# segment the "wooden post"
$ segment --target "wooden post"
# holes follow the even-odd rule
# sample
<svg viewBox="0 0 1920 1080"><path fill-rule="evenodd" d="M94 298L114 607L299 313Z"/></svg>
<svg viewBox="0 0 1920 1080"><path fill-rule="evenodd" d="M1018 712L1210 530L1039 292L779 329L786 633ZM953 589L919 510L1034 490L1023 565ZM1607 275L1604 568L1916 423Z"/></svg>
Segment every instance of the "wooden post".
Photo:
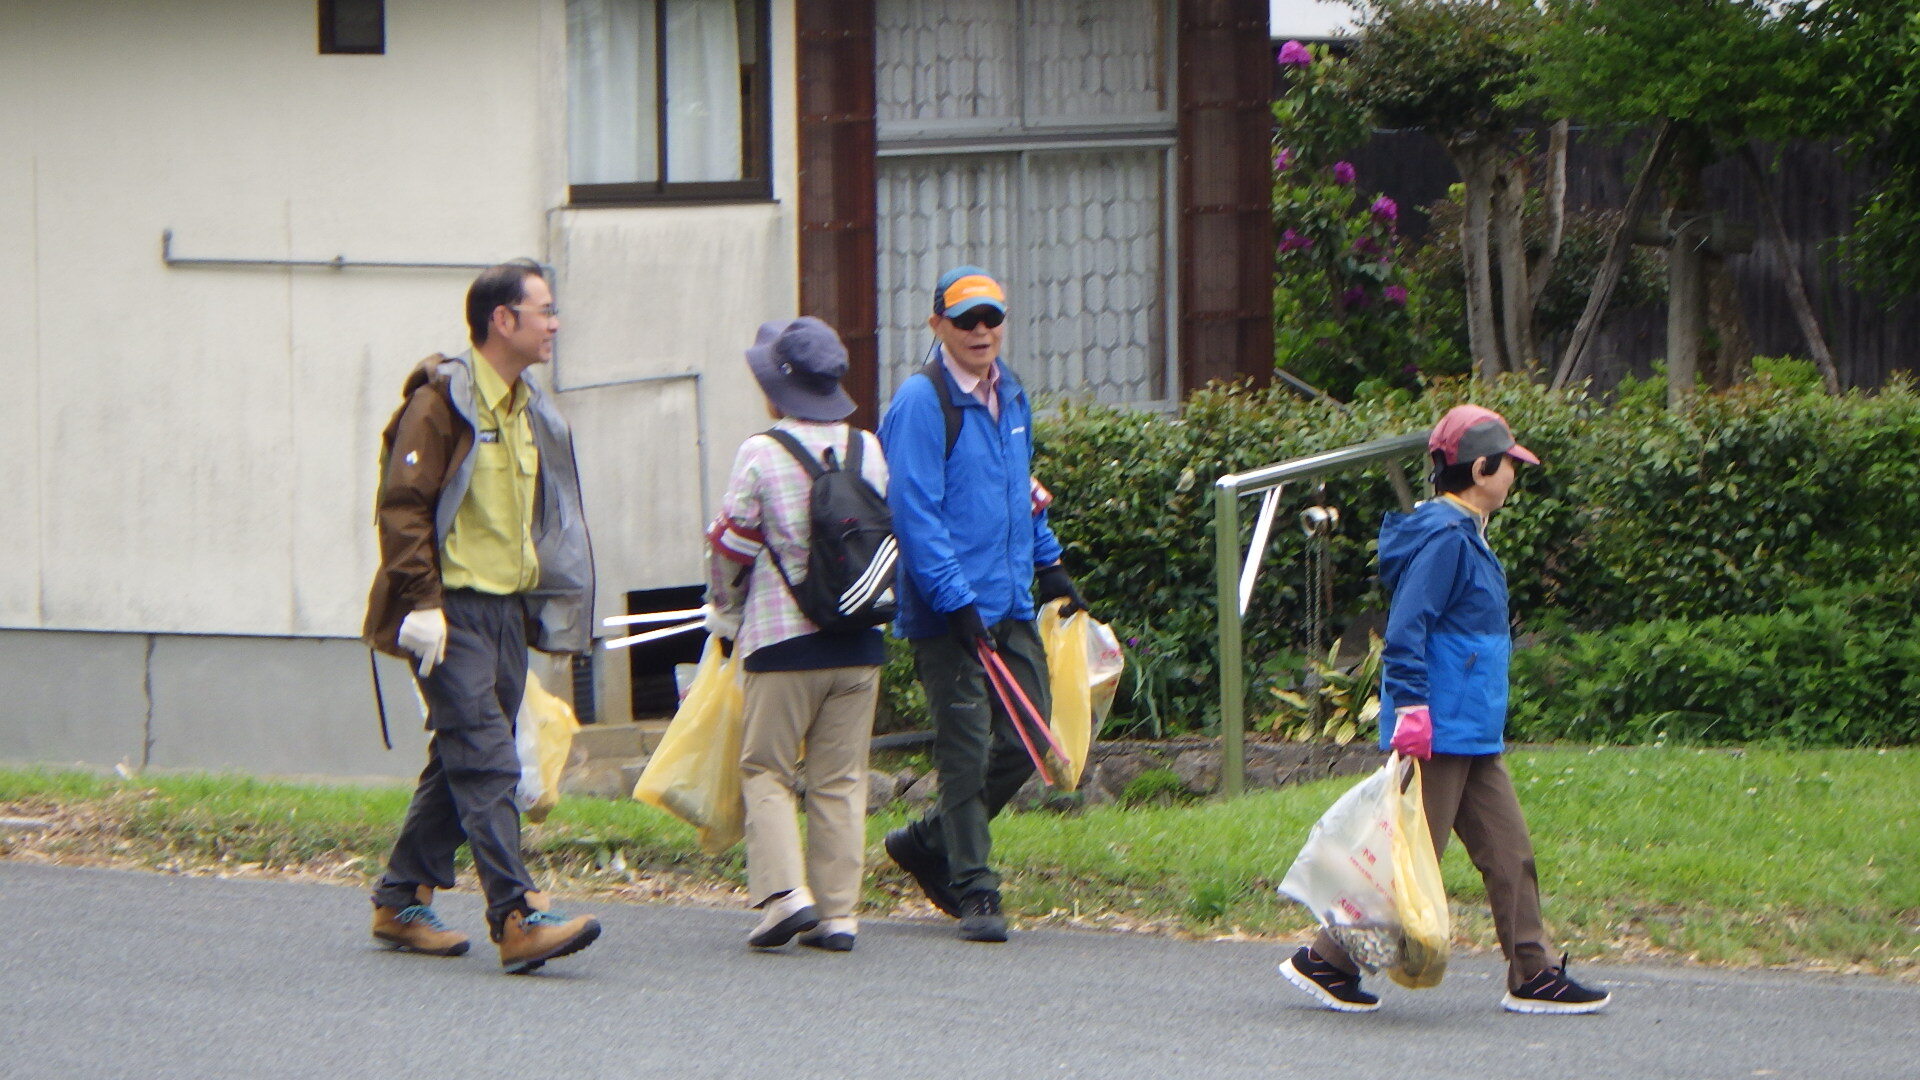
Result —
<svg viewBox="0 0 1920 1080"><path fill-rule="evenodd" d="M1671 121L1661 121L1647 161L1630 194L1623 219L1615 230L1580 319L1572 333L1566 350L1556 370L1551 386L1558 390L1578 377L1586 349L1598 327L1601 315L1605 310L1630 253L1632 224L1645 212L1661 170L1672 152L1673 138Z"/></svg>
<svg viewBox="0 0 1920 1080"><path fill-rule="evenodd" d="M1740 156L1755 186L1767 226L1771 233L1787 278L1788 301L1800 325L1813 358L1822 375L1828 394L1837 395L1841 389L1837 367L1808 297L1795 250L1791 246L1778 205L1751 144L1741 146Z"/></svg>

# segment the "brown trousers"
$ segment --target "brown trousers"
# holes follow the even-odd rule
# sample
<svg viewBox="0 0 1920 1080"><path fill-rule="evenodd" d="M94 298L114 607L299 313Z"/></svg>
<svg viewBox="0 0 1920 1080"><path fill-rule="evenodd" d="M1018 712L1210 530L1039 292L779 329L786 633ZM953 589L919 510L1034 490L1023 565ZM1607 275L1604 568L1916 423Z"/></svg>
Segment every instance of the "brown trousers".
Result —
<svg viewBox="0 0 1920 1080"><path fill-rule="evenodd" d="M863 666L813 670L748 673L745 678L745 726L741 759L749 896L756 907L771 896L804 886L811 891L822 918L852 917L859 900L864 857L868 754L879 685L879 668ZM804 855L796 815L796 791L804 758L807 841Z"/></svg>
<svg viewBox="0 0 1920 1080"><path fill-rule="evenodd" d="M1528 831L1503 755L1436 755L1421 764L1424 808L1437 855L1443 854L1450 833L1457 833L1483 879L1498 939L1509 965L1508 988L1516 987L1550 965L1540 905L1535 859ZM1321 957L1340 969L1357 974L1358 967L1329 935L1322 931L1311 946Z"/></svg>

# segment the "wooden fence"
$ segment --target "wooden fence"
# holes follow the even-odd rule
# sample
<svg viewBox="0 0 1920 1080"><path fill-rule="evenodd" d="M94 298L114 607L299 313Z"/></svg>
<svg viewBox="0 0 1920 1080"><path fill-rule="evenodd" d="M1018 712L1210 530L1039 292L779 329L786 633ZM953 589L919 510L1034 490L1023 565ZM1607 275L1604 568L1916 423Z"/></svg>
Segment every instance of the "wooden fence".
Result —
<svg viewBox="0 0 1920 1080"><path fill-rule="evenodd" d="M1855 286L1837 259L1836 242L1850 228L1856 203L1867 193L1869 177L1848 165L1835 148L1814 143L1760 149L1789 236L1786 251L1764 230L1757 196L1747 175L1735 159L1709 167L1704 176L1712 204L1732 221L1755 226L1757 237L1753 252L1727 260L1737 281L1756 355L1808 357L1805 341L1787 303L1784 268L1789 258L1800 268L1845 386L1880 386L1894 371L1920 371L1920 303L1909 295L1890 305ZM1425 216L1417 210L1442 198L1459 176L1438 143L1422 131L1381 132L1352 156L1362 189L1383 191L1402 205L1405 229L1416 238L1425 230ZM1576 131L1569 147L1568 203L1575 208L1622 208L1645 137L1618 140ZM1611 385L1625 373L1644 374L1664 352L1665 314L1661 306L1613 312L1595 338L1589 370L1599 385Z"/></svg>

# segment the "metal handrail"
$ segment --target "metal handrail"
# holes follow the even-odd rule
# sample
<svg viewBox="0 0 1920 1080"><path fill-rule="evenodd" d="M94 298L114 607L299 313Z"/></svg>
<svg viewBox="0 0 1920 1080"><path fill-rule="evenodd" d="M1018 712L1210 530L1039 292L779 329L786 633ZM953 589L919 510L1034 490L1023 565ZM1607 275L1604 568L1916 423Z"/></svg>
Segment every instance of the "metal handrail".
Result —
<svg viewBox="0 0 1920 1080"><path fill-rule="evenodd" d="M1426 448L1428 433L1418 432L1375 440L1226 476L1215 481L1216 559L1222 749L1221 792L1230 797L1244 791L1245 680L1242 629L1245 597L1251 593L1252 580L1242 581L1239 499L1247 494L1270 493L1261 515L1270 522L1279 489L1288 483L1384 462L1403 511L1412 507L1413 495L1399 459ZM1251 559L1256 569L1263 556L1267 529L1261 529Z"/></svg>

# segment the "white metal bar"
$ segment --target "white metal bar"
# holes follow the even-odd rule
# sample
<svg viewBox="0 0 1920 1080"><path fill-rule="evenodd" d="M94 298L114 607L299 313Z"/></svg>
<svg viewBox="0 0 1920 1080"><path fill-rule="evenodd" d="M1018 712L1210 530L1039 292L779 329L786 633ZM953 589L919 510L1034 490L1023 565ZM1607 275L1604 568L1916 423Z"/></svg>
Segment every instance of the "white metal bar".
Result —
<svg viewBox="0 0 1920 1080"><path fill-rule="evenodd" d="M1280 497L1285 488L1281 486L1265 491L1246 559L1243 564L1239 584L1238 601L1240 613L1244 618L1266 552Z"/></svg>
<svg viewBox="0 0 1920 1080"><path fill-rule="evenodd" d="M698 608L620 616L607 617L603 619L603 626L608 627L640 625L655 623L662 623L688 619L704 615L706 608Z"/></svg>
<svg viewBox="0 0 1920 1080"><path fill-rule="evenodd" d="M704 627L704 620L694 620L682 624L606 641L602 648L609 651L633 646L667 638Z"/></svg>

